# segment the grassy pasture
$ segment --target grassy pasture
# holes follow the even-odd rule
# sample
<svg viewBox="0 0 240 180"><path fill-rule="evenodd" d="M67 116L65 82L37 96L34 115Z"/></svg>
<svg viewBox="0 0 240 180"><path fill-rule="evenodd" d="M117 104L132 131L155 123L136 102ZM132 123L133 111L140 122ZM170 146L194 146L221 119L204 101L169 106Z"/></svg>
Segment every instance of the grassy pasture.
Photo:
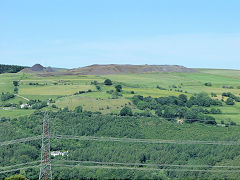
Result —
<svg viewBox="0 0 240 180"><path fill-rule="evenodd" d="M63 98L59 99L56 103L57 106L61 108L68 107L72 110L76 107L80 105L82 106L84 110L88 110L91 109L91 111L99 111L103 113L115 113L120 111L120 109L126 105L129 105L130 102L131 101L124 98L115 99L111 99L103 98L105 99L100 98L90 97L77 96L73 96L71 97Z"/></svg>
<svg viewBox="0 0 240 180"><path fill-rule="evenodd" d="M24 95L60 95L71 95L81 90L82 91L86 91L89 89L93 88L95 86L87 85L48 85L46 86L34 86L24 87L20 89L19 94Z"/></svg>
<svg viewBox="0 0 240 180"><path fill-rule="evenodd" d="M18 74L0 74L0 92L13 92L13 83L11 83L15 80L17 80L21 79L22 76Z"/></svg>
<svg viewBox="0 0 240 180"><path fill-rule="evenodd" d="M29 115L34 112L34 110L28 109L29 110L23 109L25 110L21 109L16 109L6 110L0 109L0 119L1 117L14 118L22 116Z"/></svg>
<svg viewBox="0 0 240 180"><path fill-rule="evenodd" d="M96 111L100 111L104 113L115 112L119 112L121 107L129 103L129 99L134 95L129 92L133 91L138 95L157 97L166 96L177 96L182 93L174 90L182 90L188 97L195 93L204 92L210 94L213 92L217 94L220 100L222 92L231 92L236 95L240 95L240 89L236 89L240 84L240 71L232 70L202 69L198 69L199 72L195 73L167 73L159 72L139 74L120 74L96 76L92 75L77 75L55 76L43 77L32 74L25 74L21 73L13 74L0 74L0 92L13 92L12 80L20 80L19 95L20 95L29 99L36 99L45 100L51 98L57 100L56 105L61 108L66 106L72 109L81 104L85 110ZM234 121L240 123L240 103L236 103L236 105L232 106L225 105L219 108L222 110L223 114L219 115L214 115L219 122L228 118L230 118ZM123 87L123 96L118 99L113 99L111 94L106 93L106 91L115 90L114 86L120 83ZM7 116L19 116L23 111L0 111L0 117ZM101 91L97 93L95 85L91 85L91 81L98 81L101 87ZM104 80L108 78L111 79L114 84L113 86L107 86L103 85ZM73 97L73 94L79 91L86 91L90 89L95 92L81 94ZM17 103L21 101L25 102L25 100L19 97L9 100L10 103ZM223 89L224 84L226 86L233 86L235 89ZM212 87L203 86L207 82L212 82ZM168 90L160 90L156 88L157 85ZM39 85L29 85L29 83L39 83ZM173 84L178 88L172 88Z"/></svg>
<svg viewBox="0 0 240 180"><path fill-rule="evenodd" d="M240 122L240 103L237 103L233 106L231 106L225 105L221 107L217 107L222 110L223 114L221 114L211 115L214 116L218 121L219 123L221 120L226 121L228 119L230 119L239 124Z"/></svg>
<svg viewBox="0 0 240 180"><path fill-rule="evenodd" d="M127 91L128 93L122 95L125 97L131 97L134 95L133 94L130 94L131 91L133 91L135 92L134 96L135 95L141 95L145 97L150 96L154 97L158 97L175 96L179 96L180 94L184 94L184 93L172 91L164 90L160 90L156 88L153 89L149 88L124 88L124 91Z"/></svg>
<svg viewBox="0 0 240 180"><path fill-rule="evenodd" d="M231 77L235 78L240 79L240 70L236 70L220 69L197 69L199 72L204 73L219 75Z"/></svg>
<svg viewBox="0 0 240 180"><path fill-rule="evenodd" d="M161 72L157 73L133 74L115 75L106 75L103 77L111 79L118 82L122 82L125 85L130 87L145 88L154 88L158 85L164 88L169 88L169 86L176 85L178 86L182 84L182 90L187 91L191 93L198 93L202 91L208 93L215 92L219 94L227 91L232 92L235 94L239 94L240 90L236 89L237 86L240 86L240 80L237 75L235 76L225 76L221 74L212 74L203 72L195 73L162 73ZM225 85L229 86L231 85L235 87L235 89L223 89L222 86ZM212 87L207 87L202 84L208 82L212 82ZM240 74L239 70L235 72Z"/></svg>

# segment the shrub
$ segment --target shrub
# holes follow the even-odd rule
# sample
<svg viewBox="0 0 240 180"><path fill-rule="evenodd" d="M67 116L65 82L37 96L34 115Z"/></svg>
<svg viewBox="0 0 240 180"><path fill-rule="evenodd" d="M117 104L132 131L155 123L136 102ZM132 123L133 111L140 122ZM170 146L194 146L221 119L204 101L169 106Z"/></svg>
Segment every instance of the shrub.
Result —
<svg viewBox="0 0 240 180"><path fill-rule="evenodd" d="M30 82L29 85L39 85L39 83L34 83Z"/></svg>
<svg viewBox="0 0 240 180"><path fill-rule="evenodd" d="M123 116L132 116L133 115L132 110L130 107L126 106L122 108L120 112L120 115Z"/></svg>
<svg viewBox="0 0 240 180"><path fill-rule="evenodd" d="M205 116L204 119L203 119L205 124L213 124L213 125L217 124L215 118L211 116Z"/></svg>
<svg viewBox="0 0 240 180"><path fill-rule="evenodd" d="M232 86L224 86L226 85L222 86L222 88L230 89L234 89L234 87Z"/></svg>
<svg viewBox="0 0 240 180"><path fill-rule="evenodd" d="M156 110L155 113L157 116L162 116L162 108L161 110L160 108Z"/></svg>
<svg viewBox="0 0 240 180"><path fill-rule="evenodd" d="M212 83L208 82L203 84L206 86L212 86Z"/></svg>
<svg viewBox="0 0 240 180"><path fill-rule="evenodd" d="M217 97L217 94L212 92L211 95L213 97Z"/></svg>
<svg viewBox="0 0 240 180"><path fill-rule="evenodd" d="M32 109L42 109L42 108L47 106L47 102L40 102L42 101L38 102L32 105Z"/></svg>
<svg viewBox="0 0 240 180"><path fill-rule="evenodd" d="M111 94L113 94L114 90L109 90L111 91L106 91L106 93Z"/></svg>
<svg viewBox="0 0 240 180"><path fill-rule="evenodd" d="M222 113L220 109L218 109L212 108L210 111L211 114L221 114Z"/></svg>
<svg viewBox="0 0 240 180"><path fill-rule="evenodd" d="M183 101L185 104L187 101L188 100L186 95L182 94L180 96L179 94L179 99Z"/></svg>
<svg viewBox="0 0 240 180"><path fill-rule="evenodd" d="M14 94L8 92L6 93L2 93L1 96L1 100L4 101L8 100L15 97Z"/></svg>
<svg viewBox="0 0 240 180"><path fill-rule="evenodd" d="M121 92L122 90L122 86L120 85L116 85L115 88L117 92Z"/></svg>
<svg viewBox="0 0 240 180"><path fill-rule="evenodd" d="M14 89L14 93L18 94L16 93L18 93L18 88L16 86Z"/></svg>
<svg viewBox="0 0 240 180"><path fill-rule="evenodd" d="M0 121L3 122L7 121L8 119L6 117L2 117Z"/></svg>
<svg viewBox="0 0 240 180"><path fill-rule="evenodd" d="M1 105L4 107L11 107L13 105L10 103L6 103Z"/></svg>
<svg viewBox="0 0 240 180"><path fill-rule="evenodd" d="M52 108L56 108L58 107L54 104L52 104Z"/></svg>
<svg viewBox="0 0 240 180"><path fill-rule="evenodd" d="M95 79L95 81L93 81L92 80L91 85L98 85L98 83Z"/></svg>
<svg viewBox="0 0 240 180"><path fill-rule="evenodd" d="M78 113L81 113L83 109L82 106L77 106L74 111Z"/></svg>
<svg viewBox="0 0 240 180"><path fill-rule="evenodd" d="M160 87L158 84L156 88L162 90L168 90L166 88Z"/></svg>
<svg viewBox="0 0 240 180"><path fill-rule="evenodd" d="M223 95L221 96L223 96L231 98L237 102L240 102L240 97L236 96L230 92L226 92L228 93L225 92L221 94Z"/></svg>
<svg viewBox="0 0 240 180"><path fill-rule="evenodd" d="M138 109L143 110L149 107L149 103L148 103L144 101L141 101L137 103L137 105Z"/></svg>
<svg viewBox="0 0 240 180"><path fill-rule="evenodd" d="M104 84L109 86L112 85L112 81L110 79L106 79L104 82Z"/></svg>
<svg viewBox="0 0 240 180"><path fill-rule="evenodd" d="M235 104L233 99L231 98L229 98L226 100L226 104L229 105L234 105Z"/></svg>
<svg viewBox="0 0 240 180"><path fill-rule="evenodd" d="M13 81L13 84L15 87L19 85L19 81Z"/></svg>
<svg viewBox="0 0 240 180"><path fill-rule="evenodd" d="M101 91L101 87L97 85L96 86L97 91Z"/></svg>

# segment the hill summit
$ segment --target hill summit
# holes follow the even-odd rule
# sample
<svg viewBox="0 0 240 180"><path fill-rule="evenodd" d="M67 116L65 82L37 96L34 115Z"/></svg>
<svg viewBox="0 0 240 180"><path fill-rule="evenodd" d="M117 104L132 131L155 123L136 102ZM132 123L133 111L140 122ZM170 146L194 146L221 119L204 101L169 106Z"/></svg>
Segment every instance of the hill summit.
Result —
<svg viewBox="0 0 240 180"><path fill-rule="evenodd" d="M44 69L44 67L40 64L37 64L33 65L30 69L30 70L35 71L43 71Z"/></svg>
<svg viewBox="0 0 240 180"><path fill-rule="evenodd" d="M137 73L156 72L180 72L185 73L192 72L196 72L196 70L177 65L125 65L113 64L101 65L95 64L93 65L87 66L79 68L69 70L64 74L68 74L91 75L95 75L114 74L120 74Z"/></svg>
<svg viewBox="0 0 240 180"><path fill-rule="evenodd" d="M53 68L49 67L45 68L47 67L44 67L40 64L36 64L32 66L33 67L23 69L21 72L30 73L40 73L51 72L55 72L55 70Z"/></svg>

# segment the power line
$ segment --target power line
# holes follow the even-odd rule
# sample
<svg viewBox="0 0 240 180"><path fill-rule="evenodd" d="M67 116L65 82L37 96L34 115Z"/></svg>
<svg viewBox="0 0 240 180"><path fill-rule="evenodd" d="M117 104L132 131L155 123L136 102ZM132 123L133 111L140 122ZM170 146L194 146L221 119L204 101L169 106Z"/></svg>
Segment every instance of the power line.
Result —
<svg viewBox="0 0 240 180"><path fill-rule="evenodd" d="M56 139L70 139L81 140L96 141L115 142L137 143L142 143L161 144L194 144L213 145L240 145L240 141L211 141L191 140L171 140L151 139L144 139L126 138L106 137L85 136L81 136L63 135L52 135L51 138ZM32 136L34 137L30 137L21 139L12 140L10 141L0 142L0 146L3 146L13 144L26 142L36 140L38 140L42 138L42 136Z"/></svg>
<svg viewBox="0 0 240 180"><path fill-rule="evenodd" d="M3 171L0 171L0 174L6 173L13 172L21 170L29 169L38 167L41 165L35 165L37 166L32 166L26 167L15 169Z"/></svg>
<svg viewBox="0 0 240 180"><path fill-rule="evenodd" d="M117 165L134 166L151 166L168 167L179 167L196 168L223 168L236 169L240 168L240 166L220 166L202 165L183 165L167 164L152 164L136 163L127 163L111 162L106 162L90 161L83 161L67 160L54 160L53 162L59 162L73 163L94 164L112 165Z"/></svg>
<svg viewBox="0 0 240 180"><path fill-rule="evenodd" d="M162 168L164 169L156 168L144 168L138 167L140 168L132 167L125 167L103 166L93 166L79 165L75 165L57 164L52 164L52 166L59 167L71 167L82 168L99 169L118 169L116 170L122 169L133 170L150 171L161 171L159 170L167 171L171 171L188 172L214 172L218 173L231 172L236 172L240 173L240 171L238 170L210 170L188 169L170 169Z"/></svg>
<svg viewBox="0 0 240 180"><path fill-rule="evenodd" d="M116 142L135 143L141 143L160 144L193 144L212 145L228 145L226 146L235 145L240 145L240 141L208 141L190 140L170 140L152 139L143 139L125 138L106 137L84 136L80 136L62 135L54 135L53 138L60 139L65 139L82 140L93 141L112 142Z"/></svg>
<svg viewBox="0 0 240 180"><path fill-rule="evenodd" d="M0 142L0 146L3 146L12 144L21 143L25 142L30 141L41 139L42 136L41 135L37 136L30 137L19 139L13 140L2 142Z"/></svg>
<svg viewBox="0 0 240 180"><path fill-rule="evenodd" d="M79 165L75 165L57 164L52 164L52 166L59 167L75 167L80 168L103 169L115 169L120 170L118 169L134 170L153 171L157 171L161 170L168 171L190 172L220 172L218 173L225 172L236 172L240 173L240 171L238 170L226 170L220 169L222 170L218 170L194 169L177 169L157 168L152 168L132 167L123 167L103 166L93 166ZM129 165L135 166L146 165L148 164L136 163L121 163L109 162L111 163L106 162L102 162L86 161L66 161L64 162L87 163L93 163L107 165L126 165L131 166ZM31 166L15 169L10 170L0 171L0 174L18 171L28 169L40 167L40 165L34 165L36 166ZM189 166L187 165L168 165L166 166L174 167L206 167L210 167L210 166L198 165ZM239 168L239 166L212 166L213 167L235 168ZM149 164L147 165L156 166L165 166L167 165L165 164ZM29 164L38 162L40 161L37 161L33 162L26 163L24 164ZM22 165L23 164L18 164L18 165ZM12 167L14 166L10 166L8 167ZM18 166L17 165L13 165L16 166Z"/></svg>
<svg viewBox="0 0 240 180"><path fill-rule="evenodd" d="M25 163L12 165L10 166L6 166L0 167L0 169L9 169L10 167L10 169L15 167L28 165L31 164L33 164L41 162L40 160L38 161L34 161Z"/></svg>
<svg viewBox="0 0 240 180"><path fill-rule="evenodd" d="M187 121L185 120L197 121L202 122L206 121L211 122L216 122L216 120L211 119L207 120L209 119L197 119L193 118L187 119L178 117L172 118L157 117L158 119L169 120L180 120ZM138 118L140 117L135 117ZM205 115L207 115L206 113ZM117 114L116 116L118 116Z"/></svg>
<svg viewBox="0 0 240 180"><path fill-rule="evenodd" d="M210 141L190 140L171 140L151 139L143 139L125 138L105 137L85 136L81 136L63 135L52 135L51 138L62 139L69 139L82 140L99 141L116 142L120 142L139 143L143 143L162 144L199 144L218 145L240 145L240 141ZM3 146L13 144L26 142L30 141L37 140L41 139L42 136L33 136L35 137L30 137L26 138L13 140L9 141L2 142L1 141L0 146Z"/></svg>

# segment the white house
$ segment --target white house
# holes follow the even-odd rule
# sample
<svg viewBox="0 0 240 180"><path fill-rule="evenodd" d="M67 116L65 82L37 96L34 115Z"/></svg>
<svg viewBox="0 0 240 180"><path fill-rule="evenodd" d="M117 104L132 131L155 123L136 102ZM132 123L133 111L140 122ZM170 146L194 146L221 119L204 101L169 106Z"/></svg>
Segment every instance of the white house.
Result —
<svg viewBox="0 0 240 180"><path fill-rule="evenodd" d="M21 104L20 107L22 109L26 106L28 106L28 104Z"/></svg>
<svg viewBox="0 0 240 180"><path fill-rule="evenodd" d="M68 152L69 151L65 152L57 151L52 151L51 154L51 156L55 156L53 157L58 156L65 156Z"/></svg>

